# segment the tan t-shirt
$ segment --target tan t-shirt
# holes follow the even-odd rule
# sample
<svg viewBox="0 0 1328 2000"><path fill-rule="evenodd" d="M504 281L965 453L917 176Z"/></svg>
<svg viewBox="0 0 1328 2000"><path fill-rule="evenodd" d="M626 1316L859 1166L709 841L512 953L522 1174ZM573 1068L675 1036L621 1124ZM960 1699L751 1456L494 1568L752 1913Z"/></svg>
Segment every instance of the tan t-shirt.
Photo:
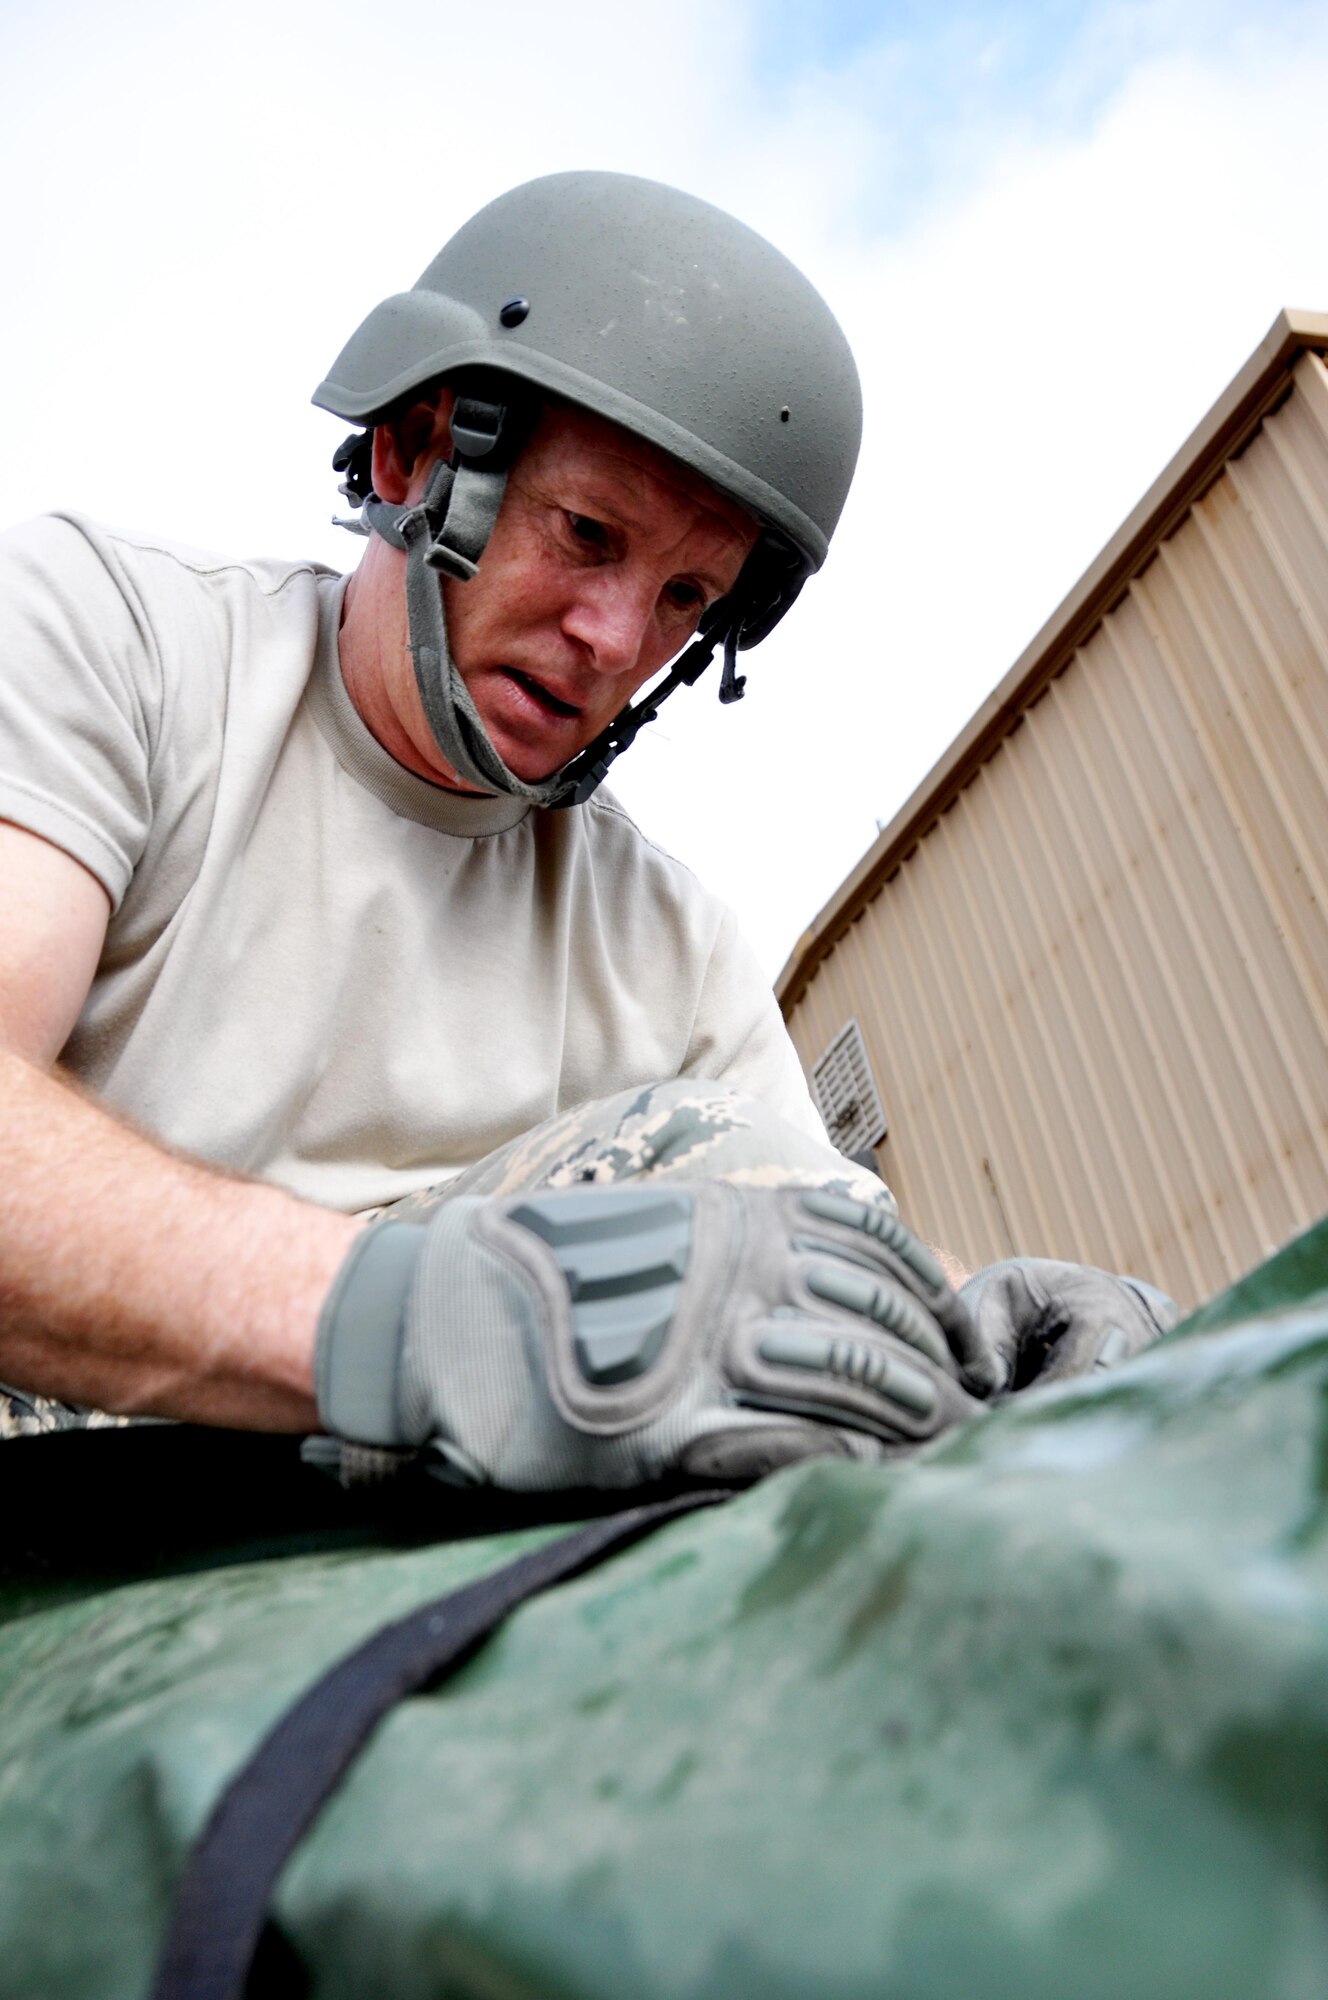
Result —
<svg viewBox="0 0 1328 2000"><path fill-rule="evenodd" d="M114 907L97 978L62 1059L103 1098L176 1147L342 1209L359 1210L450 1175L536 1123L589 1099L678 1074L724 1079L758 1095L805 1131L824 1136L771 994L730 913L679 863L647 840L609 794L568 812L531 812L512 799L469 801L424 782L394 762L362 725L341 683L336 640L345 579L312 563L226 560L63 516L40 519L0 539L0 814L71 852L105 884Z"/></svg>

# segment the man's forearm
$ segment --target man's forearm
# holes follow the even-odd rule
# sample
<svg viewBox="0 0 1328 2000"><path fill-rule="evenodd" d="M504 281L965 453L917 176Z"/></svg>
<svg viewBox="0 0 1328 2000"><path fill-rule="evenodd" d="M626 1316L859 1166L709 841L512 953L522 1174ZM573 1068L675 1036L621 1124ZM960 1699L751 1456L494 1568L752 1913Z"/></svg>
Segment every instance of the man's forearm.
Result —
<svg viewBox="0 0 1328 2000"><path fill-rule="evenodd" d="M0 1191L0 1378L14 1386L113 1411L147 1413L250 1428L296 1431L316 1428L311 1359L318 1311L360 1224L269 1187L235 1180L168 1152L128 1127L75 1088L8 1052L0 1052L0 1117L4 1133Z"/></svg>

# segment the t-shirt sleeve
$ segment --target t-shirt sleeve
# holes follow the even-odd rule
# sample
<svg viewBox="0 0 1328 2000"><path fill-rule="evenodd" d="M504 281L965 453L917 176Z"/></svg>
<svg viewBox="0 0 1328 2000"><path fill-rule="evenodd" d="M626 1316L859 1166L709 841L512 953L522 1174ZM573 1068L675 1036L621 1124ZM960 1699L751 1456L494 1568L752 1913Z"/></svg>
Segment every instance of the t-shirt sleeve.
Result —
<svg viewBox="0 0 1328 2000"><path fill-rule="evenodd" d="M686 1063L687 1073L733 1084L761 1100L800 1131L829 1144L824 1125L812 1101L798 1056L786 1029L771 987L730 911L725 908L708 965Z"/></svg>
<svg viewBox="0 0 1328 2000"><path fill-rule="evenodd" d="M0 815L66 850L100 879L117 908L144 848L151 816L149 774L160 709L160 670L152 635L116 565L112 547L70 517L50 515L0 536Z"/></svg>

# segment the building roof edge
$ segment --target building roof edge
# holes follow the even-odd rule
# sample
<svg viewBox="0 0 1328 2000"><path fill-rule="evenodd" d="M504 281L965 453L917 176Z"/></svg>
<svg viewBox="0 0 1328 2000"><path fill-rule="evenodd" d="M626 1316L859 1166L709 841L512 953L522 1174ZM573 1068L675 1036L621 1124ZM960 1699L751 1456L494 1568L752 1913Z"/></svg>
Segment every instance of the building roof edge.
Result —
<svg viewBox="0 0 1328 2000"><path fill-rule="evenodd" d="M1225 464L1250 437L1278 399L1296 361L1305 351L1328 352L1328 314L1283 308L1259 346L1175 454L1122 525L800 937L775 982L775 994L786 1017L839 937L1003 740L1043 688L1059 673Z"/></svg>

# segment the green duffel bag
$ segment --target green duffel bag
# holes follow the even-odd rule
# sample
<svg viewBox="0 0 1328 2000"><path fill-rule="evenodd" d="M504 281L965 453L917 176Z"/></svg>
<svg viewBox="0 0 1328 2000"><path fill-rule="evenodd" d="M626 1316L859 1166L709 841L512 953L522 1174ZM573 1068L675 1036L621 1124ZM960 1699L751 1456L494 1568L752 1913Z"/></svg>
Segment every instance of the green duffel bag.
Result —
<svg viewBox="0 0 1328 2000"><path fill-rule="evenodd" d="M879 1467L813 1463L663 1525L520 1606L442 1680L391 1704L278 1877L248 1994L317 2000L1007 2000L1319 2000L1328 1987L1328 1224L1319 1225L1127 1367L1010 1400L914 1455ZM281 1866L259 1850L357 1697L324 1675L383 1626L567 1536L566 1526L421 1486L382 1502L342 1494L277 1441L166 1427L15 1440L0 1451L6 1523L0 1663L0 1992L9 2000L140 2000L158 1989L164 1941L198 1883L199 1835L212 1820L212 1894ZM197 1900L178 1992L221 1995L231 1915ZM416 1638L459 1630L455 1600L411 1625ZM280 1721L303 1696L304 1737ZM280 1755L250 1759L276 1725Z"/></svg>

